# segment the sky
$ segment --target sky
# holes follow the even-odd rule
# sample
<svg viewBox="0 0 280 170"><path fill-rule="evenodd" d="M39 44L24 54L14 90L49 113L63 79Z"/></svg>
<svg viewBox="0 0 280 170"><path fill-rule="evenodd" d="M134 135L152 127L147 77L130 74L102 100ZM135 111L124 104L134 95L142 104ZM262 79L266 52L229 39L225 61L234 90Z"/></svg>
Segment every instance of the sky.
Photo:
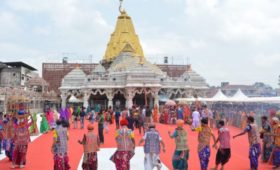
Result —
<svg viewBox="0 0 280 170"><path fill-rule="evenodd" d="M206 79L208 85L218 85L223 81L227 81L233 84L252 84L256 82L263 82L277 88L280 71L280 0L274 0L124 0L124 7L128 14L132 17L136 31L139 36L146 58L153 63L163 63L163 56L168 56L171 64L192 64L192 68ZM113 31L119 14L118 8L119 0L0 0L0 61L23 61L38 69L41 74L42 62L61 62L63 57L68 57L70 61L79 62L99 62L104 55L106 46Z"/></svg>

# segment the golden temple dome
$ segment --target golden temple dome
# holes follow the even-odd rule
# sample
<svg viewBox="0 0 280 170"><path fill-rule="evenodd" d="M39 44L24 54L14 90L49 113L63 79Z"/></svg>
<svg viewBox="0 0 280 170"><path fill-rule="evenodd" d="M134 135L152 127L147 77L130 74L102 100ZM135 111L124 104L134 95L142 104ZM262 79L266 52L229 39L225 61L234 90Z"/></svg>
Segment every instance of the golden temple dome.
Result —
<svg viewBox="0 0 280 170"><path fill-rule="evenodd" d="M115 30L111 35L110 41L107 45L107 47L103 60L107 62L113 61L121 52L132 52L134 56L142 58L144 58L143 50L142 49L138 36L135 31L133 23L130 16L128 16L126 12L124 10L120 10L121 15L118 18L116 25Z"/></svg>

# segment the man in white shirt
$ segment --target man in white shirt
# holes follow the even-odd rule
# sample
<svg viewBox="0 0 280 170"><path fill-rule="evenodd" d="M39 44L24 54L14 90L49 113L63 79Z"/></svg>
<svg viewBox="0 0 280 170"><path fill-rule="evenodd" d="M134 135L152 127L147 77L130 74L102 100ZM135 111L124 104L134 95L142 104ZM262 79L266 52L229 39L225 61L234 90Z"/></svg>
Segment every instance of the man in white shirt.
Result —
<svg viewBox="0 0 280 170"><path fill-rule="evenodd" d="M197 109L196 107L195 110L192 114L192 130L194 130L200 126L200 114Z"/></svg>

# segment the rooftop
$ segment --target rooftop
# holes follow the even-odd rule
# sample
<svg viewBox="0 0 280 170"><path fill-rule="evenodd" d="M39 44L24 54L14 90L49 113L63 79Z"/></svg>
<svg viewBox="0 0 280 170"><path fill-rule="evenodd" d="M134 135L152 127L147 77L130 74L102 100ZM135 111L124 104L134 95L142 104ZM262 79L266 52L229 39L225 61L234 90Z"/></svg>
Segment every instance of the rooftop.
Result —
<svg viewBox="0 0 280 170"><path fill-rule="evenodd" d="M12 67L21 67L21 66L26 68L32 71L36 71L38 70L33 67L23 62L2 62L5 64Z"/></svg>
<svg viewBox="0 0 280 170"><path fill-rule="evenodd" d="M256 88L254 86L250 85L226 85L220 88L223 90L239 90L237 89L246 90L256 90Z"/></svg>
<svg viewBox="0 0 280 170"><path fill-rule="evenodd" d="M39 77L32 77L27 83L28 85L33 86L49 86L49 84L42 78L38 76Z"/></svg>

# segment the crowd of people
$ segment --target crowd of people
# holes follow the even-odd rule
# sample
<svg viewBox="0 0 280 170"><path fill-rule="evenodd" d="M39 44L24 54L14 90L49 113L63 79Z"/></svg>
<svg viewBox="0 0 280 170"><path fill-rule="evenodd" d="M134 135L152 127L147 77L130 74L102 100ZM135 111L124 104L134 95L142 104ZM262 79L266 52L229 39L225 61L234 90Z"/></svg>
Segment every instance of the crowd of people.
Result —
<svg viewBox="0 0 280 170"><path fill-rule="evenodd" d="M185 123L190 123L193 131L199 131L199 136L198 140L199 144L199 154L201 169L207 169L207 167L210 155L210 137L212 136L215 143L213 147L216 147L216 143L220 141L220 147L218 150L216 157L216 167L212 169L218 169L218 165L221 164L221 169L224 169L224 165L228 162L231 154L230 145L230 136L229 129L225 126L234 126L243 129L243 132L232 137L234 138L246 134L248 134L250 148L249 151L250 165L251 169L258 169L258 162L259 156L262 156L262 160L265 164L269 162L273 164L275 169L279 168L280 164L280 150L279 146L280 134L280 125L279 121L280 115L276 113L275 108L272 109L268 107L260 106L254 107L253 105L248 107L238 105L229 107L225 105L219 105L213 106L213 111L205 105L194 103L194 105L165 106L161 115L161 123L172 124L177 120L181 120ZM218 137L216 141L211 131L214 128L218 129ZM267 112L263 112L265 108ZM262 127L260 131L258 127Z"/></svg>
<svg viewBox="0 0 280 170"><path fill-rule="evenodd" d="M176 105L174 106L162 106L161 110L160 119L160 123L167 124L175 124L177 119L179 119L183 120L188 121L188 118L189 120L191 114L191 110L189 106L187 105Z"/></svg>
<svg viewBox="0 0 280 170"><path fill-rule="evenodd" d="M221 164L223 170L223 165L229 160L230 156L230 141L229 143L230 136L228 132L228 128L224 128L225 125L230 126L238 124L237 127L243 129L241 133L234 136L233 135L233 139L243 135L248 134L249 146L249 152L250 166L251 170L257 170L259 165L259 158L261 155L263 163L270 163L274 165L274 169L278 169L280 166L280 150L279 146L280 138L280 124L279 120L280 116L275 110L268 109L266 114L259 115L252 111L235 112L232 110L224 111L228 109L227 107L218 107L224 112L220 112L216 110L212 112L207 106L203 106L199 108L197 106L192 113L192 129L196 131L200 131L204 126L203 120L210 120L210 127L213 128L213 124L218 130L218 140L220 140L220 148L217 153L216 158L216 165ZM208 149L205 148L205 152L199 155L208 155ZM260 125L255 121L260 117ZM201 139L202 141L206 139L204 135ZM211 133L208 133L208 140ZM212 120L215 123L211 123ZM217 165L216 167L213 169L217 169ZM216 140L215 144L218 142Z"/></svg>
<svg viewBox="0 0 280 170"><path fill-rule="evenodd" d="M141 146L144 142L144 164L145 170L160 169L162 165L159 154L165 151L165 143L156 127L156 123L159 122L178 125L173 132L168 132L169 137L174 139L175 150L172 159L172 165L175 170L184 170L188 169L188 160L190 155L188 141L188 134L185 127L188 123L192 130L198 133L198 146L197 152L200 162L201 170L207 170L211 153L210 148L212 147L217 149L216 158L216 164L213 170L224 169L231 156L231 139L230 130L227 126L229 121L226 116L217 116L217 112L213 111L206 106L198 107L190 107L184 106L166 107L160 115L157 107L151 109L147 106L142 107L134 106L130 109L126 108L122 110L118 108L114 109L110 106L107 110L99 106L93 109L76 106L61 109L59 113L49 108L41 117L40 128L37 127L37 114L32 115L26 112L13 115L8 114L1 116L0 123L0 145L0 149L4 148L6 156L11 160L11 168L24 168L26 163L26 155L30 139L30 135L51 132L53 136L53 142L51 149L53 154L55 170L65 170L70 169L68 150L69 128L72 123L74 129L84 129L86 120L90 121L87 127L88 132L77 142L83 146L84 154L82 168L86 170L98 168L98 153L100 146L105 142L104 130L106 134L109 130L109 125L115 123L116 136L115 136L117 148L116 152L111 156L110 160L114 162L117 170L130 170L130 159L135 155L135 149L136 145ZM267 115L262 116L262 127L260 132L255 122L254 114L245 114L244 118L246 122L241 133L234 135L233 139L243 135L248 134L250 167L253 170L257 170L259 163L259 156L262 156L262 161L267 163L271 162L275 168L279 168L280 164L280 121L276 114ZM138 144L136 144L134 130L138 130L143 136ZM98 125L97 134L94 133L94 126L95 121ZM213 130L214 126L218 131L218 136L214 135ZM214 145L209 145L212 138Z"/></svg>
<svg viewBox="0 0 280 170"><path fill-rule="evenodd" d="M2 154L2 147L4 150L6 155L11 162L11 168L15 168L17 167L24 168L26 164L26 154L28 149L28 145L30 141L30 133L29 129L33 124L34 123L32 117L29 113L25 113L21 114L21 113L14 116L10 115L0 115L0 127L1 125L0 134L0 142L2 146L0 144L0 154Z"/></svg>

